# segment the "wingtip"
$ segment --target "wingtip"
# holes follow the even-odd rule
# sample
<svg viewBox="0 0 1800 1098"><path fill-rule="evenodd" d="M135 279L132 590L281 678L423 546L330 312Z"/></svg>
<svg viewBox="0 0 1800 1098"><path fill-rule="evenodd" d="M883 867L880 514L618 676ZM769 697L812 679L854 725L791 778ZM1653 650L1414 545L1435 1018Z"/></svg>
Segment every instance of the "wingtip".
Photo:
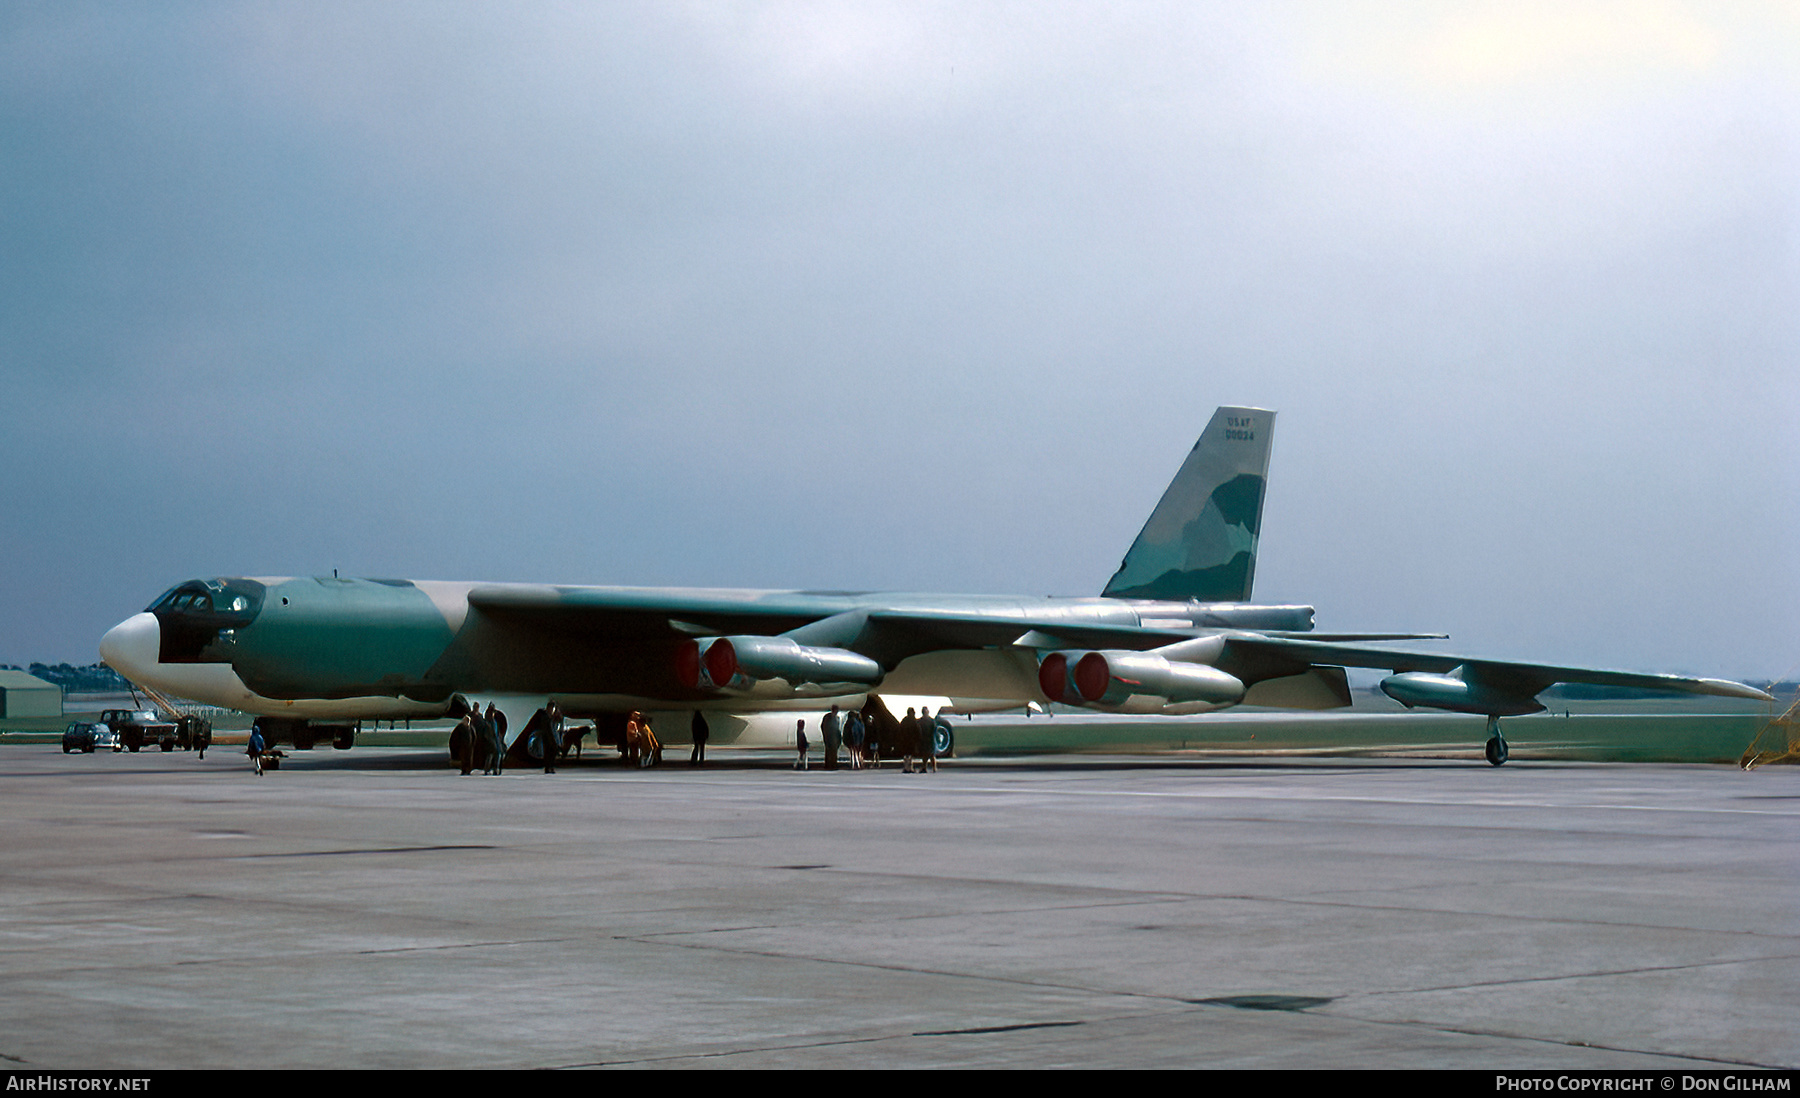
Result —
<svg viewBox="0 0 1800 1098"><path fill-rule="evenodd" d="M1773 701L1773 695L1760 689L1741 683L1729 680L1706 678L1699 680L1711 688L1710 692L1720 696L1738 697L1752 700Z"/></svg>

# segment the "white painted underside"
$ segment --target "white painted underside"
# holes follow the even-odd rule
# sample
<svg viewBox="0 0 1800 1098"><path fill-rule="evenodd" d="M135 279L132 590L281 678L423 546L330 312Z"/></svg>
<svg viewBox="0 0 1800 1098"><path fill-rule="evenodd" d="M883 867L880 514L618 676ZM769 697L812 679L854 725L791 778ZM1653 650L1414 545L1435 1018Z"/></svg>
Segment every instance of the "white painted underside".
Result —
<svg viewBox="0 0 1800 1098"><path fill-rule="evenodd" d="M442 715L444 705L387 696L367 696L338 699L270 699L251 691L227 664L157 665L155 678L126 676L168 694L257 715L342 721L423 719Z"/></svg>

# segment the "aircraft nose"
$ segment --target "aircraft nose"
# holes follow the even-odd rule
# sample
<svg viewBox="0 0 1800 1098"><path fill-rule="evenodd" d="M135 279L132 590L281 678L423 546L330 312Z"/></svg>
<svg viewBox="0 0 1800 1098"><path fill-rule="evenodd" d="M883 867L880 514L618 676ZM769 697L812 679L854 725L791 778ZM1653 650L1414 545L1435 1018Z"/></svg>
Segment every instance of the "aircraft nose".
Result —
<svg viewBox="0 0 1800 1098"><path fill-rule="evenodd" d="M106 664L128 679L141 682L157 664L160 651L160 626L156 617L148 612L141 612L116 625L104 635L99 644L99 654Z"/></svg>

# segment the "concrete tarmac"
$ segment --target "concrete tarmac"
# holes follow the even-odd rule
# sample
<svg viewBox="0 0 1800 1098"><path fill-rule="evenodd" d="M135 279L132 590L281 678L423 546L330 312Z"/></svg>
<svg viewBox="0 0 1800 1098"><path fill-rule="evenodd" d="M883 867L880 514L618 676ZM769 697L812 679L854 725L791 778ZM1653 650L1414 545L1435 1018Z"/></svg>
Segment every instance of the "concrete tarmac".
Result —
<svg viewBox="0 0 1800 1098"><path fill-rule="evenodd" d="M788 769L788 759L729 751L701 772L676 761L650 772L591 764L462 778L430 749L315 750L258 779L238 752L79 756L40 745L1 747L0 1058L15 1068L388 1067L980 1067L1697 1068L1800 1065L1800 771L1696 766L1303 759L1059 758L948 761L938 775Z"/></svg>

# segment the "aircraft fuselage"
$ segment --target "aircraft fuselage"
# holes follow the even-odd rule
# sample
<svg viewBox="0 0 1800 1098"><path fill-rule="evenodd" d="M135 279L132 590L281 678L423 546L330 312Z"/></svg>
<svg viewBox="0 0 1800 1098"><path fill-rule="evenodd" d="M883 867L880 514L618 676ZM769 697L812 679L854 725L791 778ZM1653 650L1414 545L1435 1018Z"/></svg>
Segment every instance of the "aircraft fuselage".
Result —
<svg viewBox="0 0 1800 1098"><path fill-rule="evenodd" d="M181 696L256 714L339 720L424 718L441 715L453 694L555 696L568 712L639 707L785 708L868 692L866 688L835 690L828 684L759 683L733 692L682 680L679 653L699 636L732 634L783 635L867 651L884 666L883 692L947 694L1013 706L1043 701L1031 648L1011 644L1034 627L1063 623L1075 635L1087 630L1310 629L1311 607L1130 600L1099 597L1044 598L713 589L587 587L306 577L213 579L183 583L108 633L100 644L104 660L132 680ZM993 621L992 643L978 644L962 635L951 653L929 624L934 613L954 618L965 634L971 617ZM871 629L869 615L905 614L907 628Z"/></svg>

